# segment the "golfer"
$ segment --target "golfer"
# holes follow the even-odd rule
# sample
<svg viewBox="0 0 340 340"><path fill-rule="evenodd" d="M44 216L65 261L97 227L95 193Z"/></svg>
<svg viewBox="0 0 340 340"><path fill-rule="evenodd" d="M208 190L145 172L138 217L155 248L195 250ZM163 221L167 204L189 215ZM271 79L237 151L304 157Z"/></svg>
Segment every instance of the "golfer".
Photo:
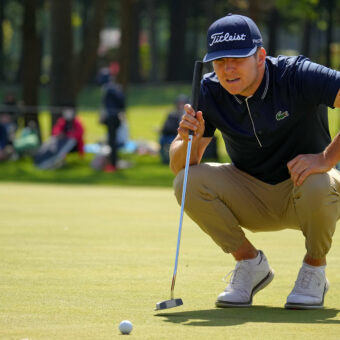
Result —
<svg viewBox="0 0 340 340"><path fill-rule="evenodd" d="M225 289L218 297L216 303L217 307L240 307L251 306L254 294L264 288L272 281L274 274L263 251L259 250L245 236L244 229L254 232L276 231L289 228L301 231L305 238L306 252L294 286L287 299L285 308L311 309L322 308L329 283L325 275L326 256L330 249L337 221L340 217L340 174L334 167L340 160L340 133L331 141L328 125L327 107L340 107L340 72L312 62L304 56L280 56L276 58L267 56L259 29L249 17L230 14L213 23L208 30L206 54L203 61L212 63L214 72L205 74L201 82L200 96L197 113L188 103L178 129L178 134L170 148L170 166L176 177L174 183L176 197L180 202L181 196L187 143L189 130L194 131L185 206L185 211L213 240L224 252L232 254L236 261L236 266ZM216 129L221 131L232 164L200 163L202 156Z"/></svg>

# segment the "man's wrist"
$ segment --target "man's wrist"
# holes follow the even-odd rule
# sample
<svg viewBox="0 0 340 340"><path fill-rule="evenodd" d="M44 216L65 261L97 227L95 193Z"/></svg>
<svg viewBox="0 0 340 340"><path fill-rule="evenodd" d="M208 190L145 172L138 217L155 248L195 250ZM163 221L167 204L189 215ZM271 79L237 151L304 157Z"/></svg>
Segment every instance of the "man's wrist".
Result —
<svg viewBox="0 0 340 340"><path fill-rule="evenodd" d="M332 154L332 153L327 150L329 149L326 149L326 150L322 152L322 154L324 161L326 165L330 170L332 168L340 161L336 159L335 158Z"/></svg>

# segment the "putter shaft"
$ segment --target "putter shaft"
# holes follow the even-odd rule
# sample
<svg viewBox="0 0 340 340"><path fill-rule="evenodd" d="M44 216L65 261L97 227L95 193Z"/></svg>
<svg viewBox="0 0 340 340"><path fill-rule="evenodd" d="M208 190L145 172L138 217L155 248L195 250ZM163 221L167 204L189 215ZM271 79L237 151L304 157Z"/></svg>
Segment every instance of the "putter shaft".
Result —
<svg viewBox="0 0 340 340"><path fill-rule="evenodd" d="M176 253L174 269L171 287L171 299L175 298L174 297L174 289L176 278L178 262L179 253L181 236L183 219L184 212L184 208L186 192L188 173L190 161L191 149L193 135L189 134L189 141L187 145L186 161L185 165L185 169L183 186L182 191L181 208L179 225L177 241Z"/></svg>
<svg viewBox="0 0 340 340"><path fill-rule="evenodd" d="M171 308L179 306L183 304L183 300L179 298L175 299L174 296L174 290L177 272L178 261L182 228L186 190L187 183L188 173L190 162L191 150L193 135L193 131L189 131L189 139L187 147L184 177L182 192L181 205L181 209L177 242L175 262L174 269L171 286L171 299L169 300L158 302L155 309L156 310ZM203 63L200 61L196 61L194 69L192 89L192 106L195 111L197 110L199 98L201 75L202 75Z"/></svg>

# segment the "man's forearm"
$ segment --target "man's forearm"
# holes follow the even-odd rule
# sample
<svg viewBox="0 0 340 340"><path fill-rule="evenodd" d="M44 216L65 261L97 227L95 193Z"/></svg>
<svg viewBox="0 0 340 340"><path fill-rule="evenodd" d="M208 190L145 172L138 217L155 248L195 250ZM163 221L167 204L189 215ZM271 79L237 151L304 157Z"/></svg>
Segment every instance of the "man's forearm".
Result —
<svg viewBox="0 0 340 340"><path fill-rule="evenodd" d="M333 140L327 147L324 152L324 155L325 159L331 168L335 166L336 164L340 162L340 133L338 133Z"/></svg>
<svg viewBox="0 0 340 340"><path fill-rule="evenodd" d="M171 170L175 175L185 167L186 156L187 150L187 146L188 142L178 138L176 138L172 143L170 147L169 156L170 154L170 168ZM198 164L200 161L200 157L198 157L198 142L194 139L192 143L191 153L190 158L190 165L194 164Z"/></svg>

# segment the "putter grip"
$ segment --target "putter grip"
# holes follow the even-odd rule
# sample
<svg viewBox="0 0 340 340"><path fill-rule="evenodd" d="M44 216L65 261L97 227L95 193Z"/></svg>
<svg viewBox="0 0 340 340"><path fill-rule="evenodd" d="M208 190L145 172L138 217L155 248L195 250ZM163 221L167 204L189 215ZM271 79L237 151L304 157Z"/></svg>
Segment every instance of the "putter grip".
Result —
<svg viewBox="0 0 340 340"><path fill-rule="evenodd" d="M193 71L192 91L192 106L195 111L197 111L199 98L200 91L201 75L202 77L203 62L199 61L195 61L194 72ZM193 131L190 130L188 134L193 135Z"/></svg>

